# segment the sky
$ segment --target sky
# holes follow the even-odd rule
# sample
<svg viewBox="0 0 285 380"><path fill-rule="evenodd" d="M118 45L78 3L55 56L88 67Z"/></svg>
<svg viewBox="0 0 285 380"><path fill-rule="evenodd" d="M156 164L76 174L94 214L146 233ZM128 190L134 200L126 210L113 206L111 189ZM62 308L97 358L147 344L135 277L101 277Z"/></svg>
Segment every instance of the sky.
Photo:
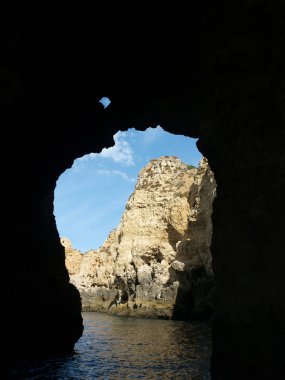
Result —
<svg viewBox="0 0 285 380"><path fill-rule="evenodd" d="M114 145L104 149L99 153L91 153L75 160L72 167L64 172L58 179L55 191L54 210L57 227L60 237L66 237L70 239L74 248L79 250L83 253L91 249L97 249L103 244L111 230L117 227L122 216L129 196L133 193L139 172L151 159L167 155L178 156L184 163L197 166L202 156L196 146L197 139L171 134L163 130L161 126L147 128L143 131L138 131L133 128L123 131L118 131L114 136Z"/></svg>

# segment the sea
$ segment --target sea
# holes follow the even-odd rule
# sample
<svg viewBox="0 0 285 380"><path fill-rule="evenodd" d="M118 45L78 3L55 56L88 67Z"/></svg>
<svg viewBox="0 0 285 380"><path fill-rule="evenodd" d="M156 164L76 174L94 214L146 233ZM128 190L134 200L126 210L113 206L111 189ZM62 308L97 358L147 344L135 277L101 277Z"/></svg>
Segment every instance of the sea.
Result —
<svg viewBox="0 0 285 380"><path fill-rule="evenodd" d="M209 323L203 322L182 321L111 316L104 313L92 312L83 312L84 333L75 345L74 353L67 355L55 355L36 360L20 361L7 371L5 380L91 380L96 379L105 380L152 379L197 380L210 380L211 333Z"/></svg>

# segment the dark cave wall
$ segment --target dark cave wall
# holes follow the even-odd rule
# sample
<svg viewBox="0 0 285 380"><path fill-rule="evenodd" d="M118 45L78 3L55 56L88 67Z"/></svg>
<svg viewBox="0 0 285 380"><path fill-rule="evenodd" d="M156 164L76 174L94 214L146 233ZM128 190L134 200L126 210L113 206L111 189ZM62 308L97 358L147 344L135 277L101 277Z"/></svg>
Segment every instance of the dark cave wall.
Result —
<svg viewBox="0 0 285 380"><path fill-rule="evenodd" d="M5 245L2 255L1 291L2 317L1 338L6 357L33 355L47 351L70 350L82 332L79 293L70 285L64 263L64 255L55 226L53 211L53 192L57 178L79 156L113 145L112 135L118 130L133 127L142 129L159 124L170 132L199 137L198 148L208 159L218 185L214 204L212 253L216 287L212 332L213 336L212 379L284 379L284 244L282 222L284 211L284 68L284 5L282 1L256 1L212 4L206 1L186 4L190 10L181 5L133 9L133 18L129 18L127 5L115 5L111 12L107 5L99 3L81 5L57 6L45 1L20 5L16 8L7 2L2 3L4 52L1 64L1 74L3 78L1 123L3 175L2 192L2 233ZM110 96L112 105L104 110L97 101L103 96Z"/></svg>
<svg viewBox="0 0 285 380"><path fill-rule="evenodd" d="M225 145L219 145L219 151L225 155L218 159L217 154L213 157L210 150L214 139L208 144L204 139L205 148L201 148L207 156L213 168L218 185L212 220L214 228L211 250L213 257L213 268L215 276L215 290L214 313L212 324L213 350L212 359L212 379L268 379L273 378L282 379L284 371L284 349L283 340L285 335L284 324L284 242L282 238L282 226L283 202L281 189L284 185L284 174L281 163L284 156L284 148L278 143L284 139L283 132L276 130L272 139L272 129L266 133L259 133L261 129L256 129L256 134L250 133L250 139L247 130L243 130L245 123L237 131L237 140L232 144L230 137ZM235 155L230 154L229 147L239 153ZM263 115L256 114L256 118L263 122ZM280 141L275 141L275 136L279 136ZM199 144L203 145L203 138Z"/></svg>
<svg viewBox="0 0 285 380"><path fill-rule="evenodd" d="M211 248L216 287L212 332L213 338L212 375L213 379L281 379L284 375L285 367L284 363L285 349L283 342L285 335L285 326L283 322L285 314L284 293L285 288L284 265L284 239L282 239L284 204L282 189L284 185L284 88L284 40L285 36L284 21L284 3L255 1L239 3L239 7L230 6L222 23L216 27L208 77L211 90L212 101L209 122L202 127L198 147L208 159L218 184L213 216L214 233ZM230 31L229 35L224 34L225 30Z"/></svg>

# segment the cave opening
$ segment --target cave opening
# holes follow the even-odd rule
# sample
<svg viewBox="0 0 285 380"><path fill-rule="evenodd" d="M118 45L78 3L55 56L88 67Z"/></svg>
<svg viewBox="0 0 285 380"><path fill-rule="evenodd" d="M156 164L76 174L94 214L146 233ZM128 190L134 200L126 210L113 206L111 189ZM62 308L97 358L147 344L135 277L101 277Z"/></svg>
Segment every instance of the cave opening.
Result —
<svg viewBox="0 0 285 380"><path fill-rule="evenodd" d="M140 131L133 128L123 131L118 131L114 136L114 145L104 149L99 153L91 153L75 160L71 168L67 170L59 177L55 191L54 212L57 226L62 244L65 250L65 261L71 282L81 291L82 311L100 311L121 315L184 320L208 320L211 316L214 279L210 247L212 235L212 204L216 194L216 181L206 158L201 155L196 145L197 139L168 133L160 125ZM105 109L112 101L104 96L101 101Z"/></svg>
<svg viewBox="0 0 285 380"><path fill-rule="evenodd" d="M120 2L115 7L103 2L90 5L56 5L42 0L37 7L5 7L5 20L3 72L4 76L3 149L3 235L8 245L3 249L2 294L2 342L6 359L61 349L70 350L82 333L79 294L69 281L64 262L64 250L60 243L53 215L53 197L56 180L75 158L109 145L118 125L129 127L133 121L138 129L154 121L171 131L199 138L198 145L209 161L219 185L213 216L214 230L212 243L216 288L216 299L212 326L213 340L212 379L285 378L284 355L285 319L284 284L284 229L282 225L284 197L280 189L284 188L284 61L282 53L284 46L284 2L278 1L271 3L263 1L222 3L217 6L211 1L180 4L142 6L129 17L129 6ZM115 107L106 107L102 112L108 112L108 120L94 109L94 101L108 94ZM178 235L170 226L169 233Z"/></svg>
<svg viewBox="0 0 285 380"><path fill-rule="evenodd" d="M210 321L212 307L213 277L210 248L212 229L211 217L212 205L216 190L214 176L206 160L196 148L197 139L168 133L160 126L139 131L133 128L126 131L118 131L114 136L114 146L102 149L101 153L92 153L75 160L73 166L58 179L55 191L54 212L61 242L65 249L65 259L71 282L80 292L84 318L90 320L90 315L86 317L87 312L103 312L109 315L157 320L200 321ZM210 351L210 338L204 331L200 333L205 339L205 344Z"/></svg>
<svg viewBox="0 0 285 380"><path fill-rule="evenodd" d="M152 160L165 156L173 156L185 163L188 169L197 168L202 157L196 145L197 139L169 133L159 126L153 128L149 127L141 132L132 127L126 131L118 131L114 136L114 145L108 148L103 148L100 153L90 153L74 160L72 167L66 170L57 180L54 199L54 212L57 228L60 236L70 238L74 248L84 253L92 249L98 249L104 242L111 231L116 228L124 211L128 199L134 190L140 170ZM178 186L182 184L180 179Z"/></svg>

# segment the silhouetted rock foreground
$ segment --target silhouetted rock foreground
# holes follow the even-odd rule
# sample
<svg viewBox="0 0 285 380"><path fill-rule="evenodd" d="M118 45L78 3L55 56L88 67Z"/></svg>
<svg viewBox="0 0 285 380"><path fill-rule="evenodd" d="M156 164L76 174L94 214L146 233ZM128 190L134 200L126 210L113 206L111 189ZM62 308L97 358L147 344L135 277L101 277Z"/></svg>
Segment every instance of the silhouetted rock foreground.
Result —
<svg viewBox="0 0 285 380"><path fill-rule="evenodd" d="M197 169L183 163L175 156L163 156L152 160L140 172L135 189L127 202L125 211L117 228L111 232L103 245L97 250L92 250L84 254L72 248L71 243L67 238L60 239L66 250L66 265L69 272L71 281L80 291L83 311L101 311L119 315L158 318L197 319L207 319L211 314L213 279L210 248L212 233L211 212L216 190L214 176L205 158L201 159Z"/></svg>
<svg viewBox="0 0 285 380"><path fill-rule="evenodd" d="M180 2L146 2L138 9L133 7L131 16L129 2L68 2L15 2L3 0L1 11L3 23L1 72L2 78L1 146L2 178L1 228L3 245L1 280L1 339L3 364L15 357L35 356L41 353L71 350L82 334L82 324L80 294L70 282L53 212L54 192L58 178L77 158L113 145L113 134L133 128L144 130L149 126L161 125L165 131L198 139L197 146L202 155L206 157L217 182L218 194L213 205L213 233L211 247L215 280L215 292L211 325L212 335L211 380L285 379L285 278L284 274L285 260L284 218L285 156L284 117L285 103L285 2L280 0ZM113 101L105 110L99 101L104 95Z"/></svg>

